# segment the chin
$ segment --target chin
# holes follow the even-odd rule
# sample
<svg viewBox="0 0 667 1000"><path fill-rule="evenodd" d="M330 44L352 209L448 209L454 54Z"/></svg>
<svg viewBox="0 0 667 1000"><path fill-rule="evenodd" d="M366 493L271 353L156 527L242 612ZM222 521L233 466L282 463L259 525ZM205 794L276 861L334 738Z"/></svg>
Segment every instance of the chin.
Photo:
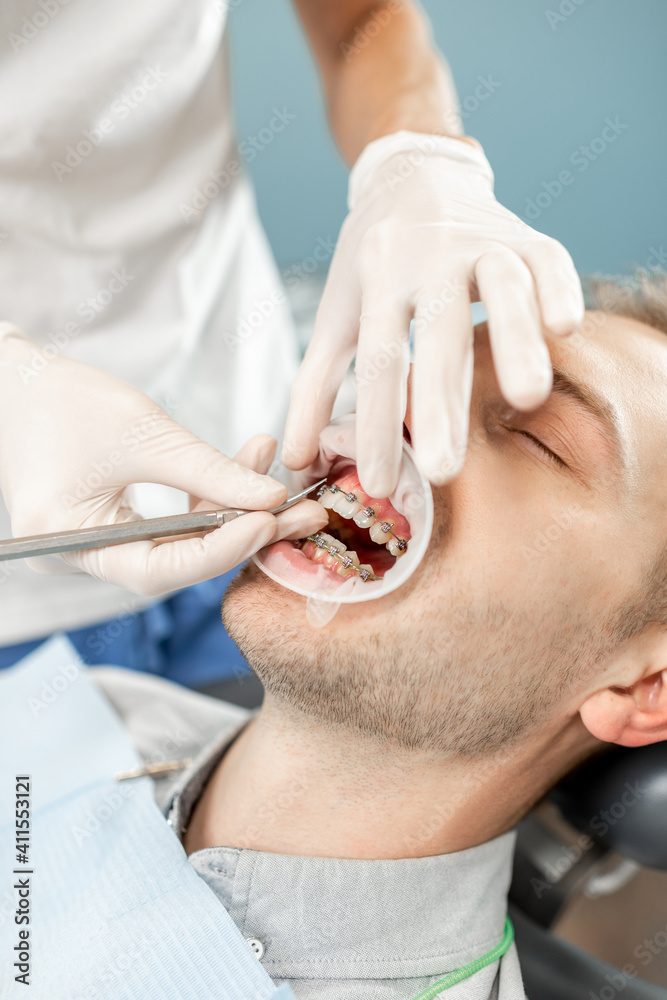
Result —
<svg viewBox="0 0 667 1000"><path fill-rule="evenodd" d="M230 633L237 619L253 614L255 610L259 611L262 621L266 627L276 608L296 612L300 604L305 606L305 599L276 583L264 574L253 562L249 561L237 575L227 589L222 602L222 611L223 623Z"/></svg>
<svg viewBox="0 0 667 1000"><path fill-rule="evenodd" d="M232 582L225 593L222 604L222 621L229 634L248 658L244 647L249 643L265 644L269 636L284 632L285 624L291 631L295 626L305 630L308 626L305 613L306 599L270 579L252 562L248 562Z"/></svg>
<svg viewBox="0 0 667 1000"><path fill-rule="evenodd" d="M267 666L276 660L289 661L297 668L297 664L321 657L325 651L334 657L339 641L359 644L369 620L376 615L384 618L383 607L394 595L371 602L372 610L366 605L340 605L332 620L325 625L316 626L317 616L307 606L308 599L280 585L268 577L253 563L249 562L230 584L222 601L222 621L227 631L250 664L264 681L263 673Z"/></svg>

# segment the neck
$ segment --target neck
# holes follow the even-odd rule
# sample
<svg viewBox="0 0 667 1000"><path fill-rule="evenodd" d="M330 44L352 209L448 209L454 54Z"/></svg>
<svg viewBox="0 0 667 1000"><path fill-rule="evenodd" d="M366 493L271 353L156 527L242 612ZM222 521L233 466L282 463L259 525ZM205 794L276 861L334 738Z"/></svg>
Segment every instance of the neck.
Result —
<svg viewBox="0 0 667 1000"><path fill-rule="evenodd" d="M241 847L271 853L337 858L386 859L429 856L461 850L484 842L511 828L539 797L596 745L576 716L544 730L516 748L475 759L446 758L377 742L346 730L326 728L280 703L267 693L262 709L235 740L208 783L194 811L185 839L187 853L213 846Z"/></svg>

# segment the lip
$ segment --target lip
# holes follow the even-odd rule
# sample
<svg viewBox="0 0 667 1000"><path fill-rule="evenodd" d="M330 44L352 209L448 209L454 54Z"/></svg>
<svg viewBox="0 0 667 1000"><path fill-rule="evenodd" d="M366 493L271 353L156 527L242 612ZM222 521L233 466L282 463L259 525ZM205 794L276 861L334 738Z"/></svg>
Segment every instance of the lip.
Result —
<svg viewBox="0 0 667 1000"><path fill-rule="evenodd" d="M323 565L310 559L289 541L281 540L262 549L261 553L265 568L280 577L287 574L297 586L333 594L341 587L346 584L346 579L328 569Z"/></svg>

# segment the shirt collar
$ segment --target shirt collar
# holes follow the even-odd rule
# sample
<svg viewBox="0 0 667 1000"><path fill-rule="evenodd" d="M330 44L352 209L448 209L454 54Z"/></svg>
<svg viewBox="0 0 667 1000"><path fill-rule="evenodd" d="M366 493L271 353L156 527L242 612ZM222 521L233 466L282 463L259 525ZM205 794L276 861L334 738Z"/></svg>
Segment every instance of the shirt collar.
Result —
<svg viewBox="0 0 667 1000"><path fill-rule="evenodd" d="M438 856L392 860L362 860L292 856L228 847L209 848L190 854L190 863L215 892L245 937L261 940L266 951L261 962L272 977L295 979L382 979L437 975L460 967L489 951L502 940L515 837L511 830L477 847ZM181 778L166 808L176 833L182 837L197 799L221 756L247 723L243 723L208 747Z"/></svg>

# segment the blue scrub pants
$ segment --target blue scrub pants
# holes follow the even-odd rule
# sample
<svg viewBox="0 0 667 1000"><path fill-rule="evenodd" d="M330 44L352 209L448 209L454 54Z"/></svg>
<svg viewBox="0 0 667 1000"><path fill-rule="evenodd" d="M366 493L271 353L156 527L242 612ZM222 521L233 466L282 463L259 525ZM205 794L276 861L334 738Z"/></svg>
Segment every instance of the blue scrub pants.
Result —
<svg viewBox="0 0 667 1000"><path fill-rule="evenodd" d="M225 631L220 618L220 605L225 590L238 569L186 589L140 612L65 633L88 665L115 665L159 675L192 688L198 688L233 677L246 676L250 669L237 647ZM44 636L39 639L0 648L0 669L10 667L51 637Z"/></svg>

